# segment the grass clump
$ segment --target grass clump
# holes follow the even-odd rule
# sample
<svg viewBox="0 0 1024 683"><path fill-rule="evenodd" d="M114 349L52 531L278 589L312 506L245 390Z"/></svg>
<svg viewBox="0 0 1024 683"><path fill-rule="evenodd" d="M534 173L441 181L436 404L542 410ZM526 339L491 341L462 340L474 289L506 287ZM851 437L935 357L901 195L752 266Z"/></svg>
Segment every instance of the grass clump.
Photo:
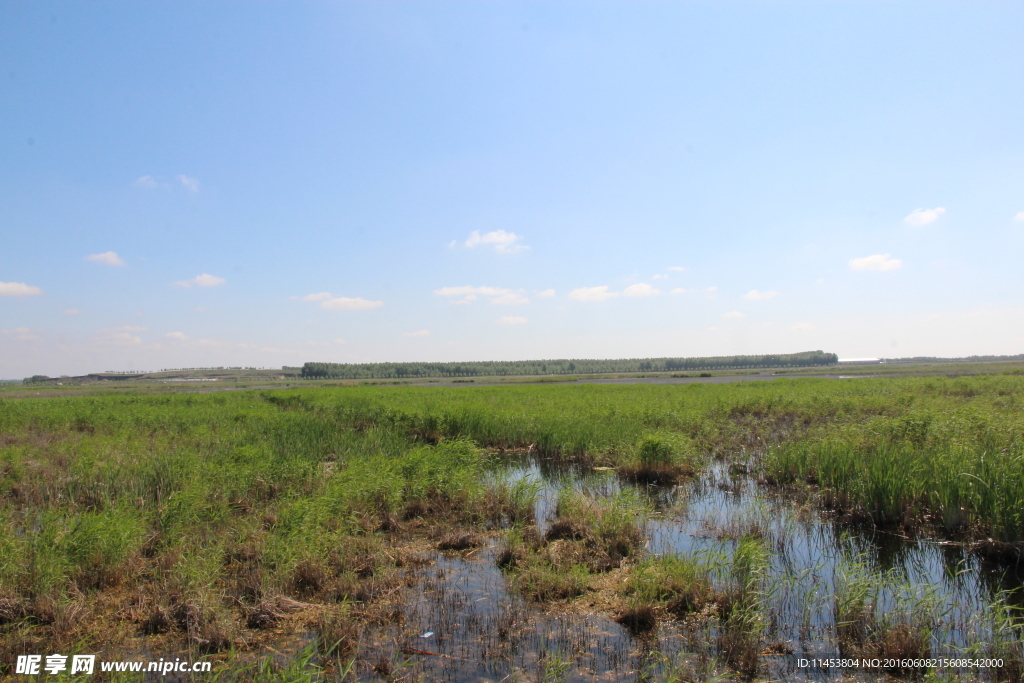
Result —
<svg viewBox="0 0 1024 683"><path fill-rule="evenodd" d="M932 633L941 619L938 601L931 587L910 585L897 571L881 572L873 569L865 560L855 558L844 562L837 571L835 597L835 618L837 639L840 652L843 656L879 658L893 660L927 658L931 656ZM914 673L897 667L891 669L891 673Z"/></svg>
<svg viewBox="0 0 1024 683"><path fill-rule="evenodd" d="M766 624L766 582L769 559L768 550L761 538L745 536L737 541L730 555L723 550L689 555L672 554L648 559L633 569L624 589L629 605L617 620L633 632L651 631L658 616L715 624L715 641L719 654L728 666L750 677L757 673Z"/></svg>
<svg viewBox="0 0 1024 683"><path fill-rule="evenodd" d="M497 565L510 574L513 585L525 596L537 602L567 599L583 594L592 575L618 568L628 558L636 556L644 541L642 525L647 508L633 491L628 491L606 498L598 498L576 491L564 491L560 498L556 510L557 517L542 535L533 527L512 530L506 534L504 544L497 557Z"/></svg>
<svg viewBox="0 0 1024 683"><path fill-rule="evenodd" d="M672 484L682 477L693 475L698 469L701 459L698 451L690 438L682 434L662 431L645 435L631 450L627 461L618 468L620 476L637 483L656 485Z"/></svg>

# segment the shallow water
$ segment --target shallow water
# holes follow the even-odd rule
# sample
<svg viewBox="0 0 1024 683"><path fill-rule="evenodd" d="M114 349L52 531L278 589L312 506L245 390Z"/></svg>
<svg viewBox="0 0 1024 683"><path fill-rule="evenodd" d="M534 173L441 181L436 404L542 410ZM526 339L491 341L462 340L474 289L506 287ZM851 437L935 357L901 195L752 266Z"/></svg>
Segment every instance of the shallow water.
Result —
<svg viewBox="0 0 1024 683"><path fill-rule="evenodd" d="M650 501L653 513L645 523L648 554L705 553L728 559L741 534L753 532L764 538L771 555L763 597L768 624L764 640L792 653L762 656L762 674L774 680L842 680L873 677L882 673L863 669L824 669L800 665L800 659L840 658L836 635L834 592L844 590L843 575L887 576L878 592L878 611L894 620L916 603L918 613L930 613L936 622L930 656L964 656L971 644L990 639L983 615L998 591L1020 587L1022 576L987 566L961 548L932 539L910 539L887 533L849 530L762 487L744 473L733 477L726 465L718 462L699 478L674 487L632 487ZM467 557L437 552L431 564L413 571L400 625L367 629L361 648L360 680L380 679L370 666L383 662L384 670L429 680L460 681L563 680L567 681L656 680L670 667L685 664L691 672L716 668L712 631L689 632L663 621L651 637L633 638L606 613L545 612L508 589L495 560L498 543L494 542ZM593 496L611 496L633 485L621 483L613 471L560 465L534 457L504 461L492 475L507 483L530 482L538 489L534 515L542 531L553 519L559 495L566 490L583 491ZM963 673L984 677L986 673L971 669Z"/></svg>

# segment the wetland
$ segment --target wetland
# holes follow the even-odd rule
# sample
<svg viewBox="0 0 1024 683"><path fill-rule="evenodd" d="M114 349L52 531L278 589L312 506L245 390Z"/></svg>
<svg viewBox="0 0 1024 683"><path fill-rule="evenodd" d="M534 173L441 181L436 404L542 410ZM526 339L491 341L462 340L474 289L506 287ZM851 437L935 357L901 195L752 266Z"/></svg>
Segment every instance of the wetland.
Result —
<svg viewBox="0 0 1024 683"><path fill-rule="evenodd" d="M111 394L0 399L0 670L9 676L20 653L99 653L111 659L156 656L212 660L212 672L194 680L399 681L1021 680L1024 660L1021 584L1024 529L1024 376L995 373L970 377L772 378L771 382L420 387L333 386L215 393ZM813 662L837 659L883 664L825 668Z"/></svg>

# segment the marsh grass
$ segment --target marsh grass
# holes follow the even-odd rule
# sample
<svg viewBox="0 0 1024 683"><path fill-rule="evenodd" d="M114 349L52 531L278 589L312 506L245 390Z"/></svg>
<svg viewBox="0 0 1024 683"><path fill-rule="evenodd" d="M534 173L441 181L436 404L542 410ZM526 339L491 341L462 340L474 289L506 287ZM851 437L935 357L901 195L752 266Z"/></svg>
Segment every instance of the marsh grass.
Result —
<svg viewBox="0 0 1024 683"><path fill-rule="evenodd" d="M1002 543L1024 541L1024 426L1018 406L1020 385L1011 377L986 377L969 380L917 380L906 382L921 393L864 420L835 424L772 451L765 464L769 478L782 483L807 482L821 487L824 505L855 521L914 529L925 527L939 528L952 535L969 538L990 537ZM1003 546L1004 552L1020 556L1019 545ZM982 552L992 546L978 546Z"/></svg>
<svg viewBox="0 0 1024 683"><path fill-rule="evenodd" d="M719 657L730 669L751 677L758 672L767 622L769 595L768 571L770 561L768 549L762 537L744 536L735 542L693 554L670 554L646 559L633 569L624 587L628 608L617 618L623 625L640 633L651 631L657 618L673 618L693 629L702 624L713 626L715 648Z"/></svg>
<svg viewBox="0 0 1024 683"><path fill-rule="evenodd" d="M545 533L540 534L535 527L511 530L505 537L503 545L496 557L496 564L509 574L514 587L529 599L540 602L571 599L584 593L592 575L609 571L618 567L629 558L637 556L645 540L642 526L648 507L634 491L628 490L610 497L595 497L579 491L563 490L556 508L556 516Z"/></svg>
<svg viewBox="0 0 1024 683"><path fill-rule="evenodd" d="M694 475L701 467L704 459L688 436L682 434L663 431L646 435L627 453L625 461L617 469L619 475L628 480L642 484L663 485L676 483L682 477Z"/></svg>
<svg viewBox="0 0 1024 683"><path fill-rule="evenodd" d="M881 573L862 558L848 558L837 570L835 594L835 616L837 645L842 656L878 658L894 660L927 658L931 656L933 635L945 616L942 605L934 586L910 584L900 572L893 570ZM895 673L916 673L898 666L891 670Z"/></svg>
<svg viewBox="0 0 1024 683"><path fill-rule="evenodd" d="M512 587L542 602L578 595L611 570L629 575L627 601L637 633L657 619L709 618L716 623L711 637L736 672L759 671L753 651L764 636L772 586L764 581L763 551L771 536L741 525L720 531L721 552L704 557L646 558L641 500L568 491L561 493L555 518L542 534L534 525L537 485L494 481L485 450L527 452L549 462L615 466L624 477L653 483L699 471L714 457L778 484L807 486L841 515L876 525L935 528L965 540L993 540L976 548L997 563L1015 556L1024 537L1023 376L863 380L847 383L808 379L737 385L476 387L472 389L341 387L208 394L94 395L0 400L0 673L6 673L17 653L112 646L140 636L224 658L282 628L301 628L294 604L310 604L341 620L317 622L314 629L343 647L319 639L317 657L359 655L349 629L387 615L403 590L405 569L420 562L432 546L465 547L465 538L445 539L455 529L471 538L504 535L497 559ZM862 604L834 607L850 627L847 647L913 651L934 624L924 607L895 612L872 601L868 590ZM988 617L977 626L979 644L1022 661L1010 617L998 629ZM301 676L327 664L311 659L295 670L273 663L266 676ZM847 595L859 591L855 572Z"/></svg>

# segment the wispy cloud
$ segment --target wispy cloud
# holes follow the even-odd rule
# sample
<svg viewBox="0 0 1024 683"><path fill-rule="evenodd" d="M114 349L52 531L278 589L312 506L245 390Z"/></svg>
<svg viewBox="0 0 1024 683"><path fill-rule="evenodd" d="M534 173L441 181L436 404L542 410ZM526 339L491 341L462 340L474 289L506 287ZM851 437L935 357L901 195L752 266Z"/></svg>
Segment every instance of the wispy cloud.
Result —
<svg viewBox="0 0 1024 683"><path fill-rule="evenodd" d="M630 297L637 297L654 296L660 294L660 290L646 283L636 283L625 288L623 292L623 296Z"/></svg>
<svg viewBox="0 0 1024 683"><path fill-rule="evenodd" d="M528 319L524 317L518 316L504 316L498 319L497 323L503 325L518 325L527 323Z"/></svg>
<svg viewBox="0 0 1024 683"><path fill-rule="evenodd" d="M686 268L681 266L672 266L667 268L668 271L679 272L683 272L687 269Z"/></svg>
<svg viewBox="0 0 1024 683"><path fill-rule="evenodd" d="M180 174L176 177L182 186L189 191L194 192L198 192L200 188L200 184L199 179L182 174Z"/></svg>
<svg viewBox="0 0 1024 683"><path fill-rule="evenodd" d="M849 267L853 270L871 270L886 271L898 269L902 266L902 260L895 258L891 258L891 254L876 254L859 258L854 258L849 261Z"/></svg>
<svg viewBox="0 0 1024 683"><path fill-rule="evenodd" d="M496 251L500 253L514 253L528 249L529 247L521 243L522 237L512 232L507 232L501 229L481 234L479 230L471 232L464 244L468 248L474 248L482 246L491 246Z"/></svg>
<svg viewBox="0 0 1024 683"><path fill-rule="evenodd" d="M792 330L798 331L805 330L813 330L817 328L813 323L807 322L801 322L792 326Z"/></svg>
<svg viewBox="0 0 1024 683"><path fill-rule="evenodd" d="M320 307L329 310L361 310L379 307L383 305L382 301L367 300L359 297L352 298L348 297L337 297L328 292L319 292L300 297L296 296L291 297L292 300L299 300L309 302L320 302Z"/></svg>
<svg viewBox="0 0 1024 683"><path fill-rule="evenodd" d="M538 296L545 298L549 298L553 297L557 294L554 289L547 289L538 293Z"/></svg>
<svg viewBox="0 0 1024 683"><path fill-rule="evenodd" d="M143 175L135 180L133 183L136 187L147 189L170 189L173 183L164 178L147 175ZM188 176L183 174L177 174L174 179L181 187L190 192L198 192L200 189L200 182L197 178Z"/></svg>
<svg viewBox="0 0 1024 683"><path fill-rule="evenodd" d="M454 304L468 304L482 296L490 299L490 303L494 305L519 305L529 303L529 299L524 296L521 290L483 286L479 287L469 286L459 286L455 287L444 287L433 291L435 295L443 297L455 297Z"/></svg>
<svg viewBox="0 0 1024 683"><path fill-rule="evenodd" d="M574 289L570 292L569 297L574 300L586 302L599 302L618 295L617 293L607 291L609 286L599 286L595 287L586 287Z"/></svg>
<svg viewBox="0 0 1024 683"><path fill-rule="evenodd" d="M766 291L752 290L743 296L745 299L757 301L758 300L764 300L772 298L778 295L780 293L774 290Z"/></svg>
<svg viewBox="0 0 1024 683"><path fill-rule="evenodd" d="M36 341L41 339L41 330L35 330L25 327L20 327L12 329L6 329L0 330L5 335L21 341Z"/></svg>
<svg viewBox="0 0 1024 683"><path fill-rule="evenodd" d="M362 310L376 308L383 306L383 301L379 301L368 300L357 297L353 298L345 297L332 297L321 302L320 307L329 310Z"/></svg>
<svg viewBox="0 0 1024 683"><path fill-rule="evenodd" d="M402 336L409 337L427 337L431 335L429 330L424 329L413 332L402 333Z"/></svg>
<svg viewBox="0 0 1024 683"><path fill-rule="evenodd" d="M166 182L161 181L150 175L143 175L135 180L133 184L138 187L149 189L169 188L169 186Z"/></svg>
<svg viewBox="0 0 1024 683"><path fill-rule="evenodd" d="M226 280L216 276L204 273L190 280L178 281L172 283L178 286L185 287L199 286L202 287L212 287L224 284Z"/></svg>
<svg viewBox="0 0 1024 683"><path fill-rule="evenodd" d="M294 300L300 300L304 301L311 302L326 300L332 298L332 295L328 292L320 292L311 294L301 297L290 297Z"/></svg>
<svg viewBox="0 0 1024 683"><path fill-rule="evenodd" d="M928 209L920 208L916 209L903 219L906 224L916 227L921 227L935 222L940 216L946 212L946 209L942 207L937 207L932 209Z"/></svg>
<svg viewBox="0 0 1024 683"><path fill-rule="evenodd" d="M1018 222L1024 222L1024 211L1021 211L1015 215L1014 220Z"/></svg>
<svg viewBox="0 0 1024 683"><path fill-rule="evenodd" d="M669 275L661 274L656 274L652 276L652 279L657 280L663 279L667 279Z"/></svg>
<svg viewBox="0 0 1024 683"><path fill-rule="evenodd" d="M132 326L124 326L116 328L101 329L95 338L99 343L118 346L136 346L142 344L142 339L136 333L145 331L146 327Z"/></svg>
<svg viewBox="0 0 1024 683"><path fill-rule="evenodd" d="M63 312L66 315L77 315L81 314L81 313L80 309L76 308L67 308L69 309L64 309Z"/></svg>
<svg viewBox="0 0 1024 683"><path fill-rule="evenodd" d="M21 282L0 282L0 296L29 296L42 295L44 291L37 287Z"/></svg>
<svg viewBox="0 0 1024 683"><path fill-rule="evenodd" d="M176 331L164 334L165 338L178 341L187 341L188 337L184 333Z"/></svg>
<svg viewBox="0 0 1024 683"><path fill-rule="evenodd" d="M87 255L84 259L94 262L109 266L124 266L125 264L124 260L120 258L116 252L112 251L108 251L106 252Z"/></svg>
<svg viewBox="0 0 1024 683"><path fill-rule="evenodd" d="M670 294L675 295L682 295L687 293L687 290L684 288L675 288L670 291Z"/></svg>
<svg viewBox="0 0 1024 683"><path fill-rule="evenodd" d="M722 315L723 318L728 319L737 319L745 317L744 313L737 311L731 311Z"/></svg>

